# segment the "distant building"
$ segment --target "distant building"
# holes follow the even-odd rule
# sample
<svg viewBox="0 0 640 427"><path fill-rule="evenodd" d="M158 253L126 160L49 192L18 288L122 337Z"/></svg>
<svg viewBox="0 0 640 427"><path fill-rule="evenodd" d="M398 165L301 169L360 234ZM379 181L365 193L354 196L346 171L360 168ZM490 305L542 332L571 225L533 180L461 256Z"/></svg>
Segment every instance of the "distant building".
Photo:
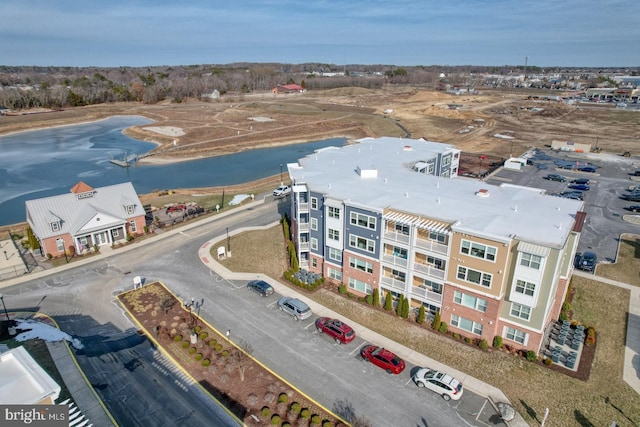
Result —
<svg viewBox="0 0 640 427"><path fill-rule="evenodd" d="M306 88L305 90L302 86L295 84L287 84L285 85L278 85L277 87L273 88L272 92L275 94L301 93L302 93L306 92Z"/></svg>
<svg viewBox="0 0 640 427"><path fill-rule="evenodd" d="M340 148L327 148L287 165L292 184L291 207L291 228L300 267L321 274L329 281L343 284L354 294L365 297L378 289L381 302L389 295L396 302L406 297L414 314L422 306L430 316L440 313L449 330L474 339L485 339L490 345L496 335L515 348L541 350L549 326L558 319L573 270L573 262L585 217L583 202L546 195L545 190L504 184L498 186L455 176L459 151L449 145L419 140L383 137Z"/></svg>
<svg viewBox="0 0 640 427"><path fill-rule="evenodd" d="M95 246L112 245L118 242L124 242L129 234L136 235L143 234L145 225L145 211L131 182L93 189L82 181L71 188L71 192L67 194L26 201L26 219L40 245L43 254L50 254L55 257L63 255L72 245L77 253L82 253L91 249Z"/></svg>

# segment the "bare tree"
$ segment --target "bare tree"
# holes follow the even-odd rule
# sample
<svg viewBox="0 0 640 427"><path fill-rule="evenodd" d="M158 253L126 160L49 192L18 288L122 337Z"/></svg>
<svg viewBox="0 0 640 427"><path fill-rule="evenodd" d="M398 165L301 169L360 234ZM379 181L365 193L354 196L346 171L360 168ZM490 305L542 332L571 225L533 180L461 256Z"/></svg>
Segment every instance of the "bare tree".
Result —
<svg viewBox="0 0 640 427"><path fill-rule="evenodd" d="M253 353L253 349L251 345L247 342L243 340L239 340L241 341L237 344L238 348L234 350L231 356L232 363L236 365L240 376L240 380L244 382L245 374L246 370L250 364L252 360L251 355Z"/></svg>

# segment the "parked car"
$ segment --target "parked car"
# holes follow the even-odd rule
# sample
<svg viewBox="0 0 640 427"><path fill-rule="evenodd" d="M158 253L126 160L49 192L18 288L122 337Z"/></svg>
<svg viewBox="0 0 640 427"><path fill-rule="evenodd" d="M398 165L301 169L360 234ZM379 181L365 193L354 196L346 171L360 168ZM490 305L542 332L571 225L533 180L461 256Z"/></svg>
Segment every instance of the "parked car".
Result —
<svg viewBox="0 0 640 427"><path fill-rule="evenodd" d="M590 183L590 179L586 178L579 178L571 180L572 185L573 184L580 184L589 185Z"/></svg>
<svg viewBox="0 0 640 427"><path fill-rule="evenodd" d="M628 207L628 210L635 213L640 212L640 205L632 205Z"/></svg>
<svg viewBox="0 0 640 427"><path fill-rule="evenodd" d="M280 310L289 314L296 320L303 320L309 318L312 314L311 310L306 303L296 298L286 297L287 296L278 299L278 306Z"/></svg>
<svg viewBox="0 0 640 427"><path fill-rule="evenodd" d="M326 317L321 317L316 320L315 324L318 332L321 333L325 333L333 338L336 343L341 343L346 344L354 340L356 336L355 331L348 325L337 319L333 319Z"/></svg>
<svg viewBox="0 0 640 427"><path fill-rule="evenodd" d="M405 362L392 352L381 347L373 345L368 345L363 348L360 353L362 357L365 361L370 362L383 369L388 373L399 374L405 369Z"/></svg>
<svg viewBox="0 0 640 427"><path fill-rule="evenodd" d="M581 270L591 272L593 272L597 263L597 257L595 253L587 251L582 254L579 258L577 267Z"/></svg>
<svg viewBox="0 0 640 427"><path fill-rule="evenodd" d="M247 283L247 288L260 294L261 296L265 297L270 295L274 293L274 290L272 286L266 282L261 280L254 280Z"/></svg>
<svg viewBox="0 0 640 427"><path fill-rule="evenodd" d="M576 190L584 191L588 191L590 188L588 185L584 184L572 184L567 187Z"/></svg>
<svg viewBox="0 0 640 427"><path fill-rule="evenodd" d="M576 191L574 192L562 192L561 197L569 199L584 201L584 193Z"/></svg>
<svg viewBox="0 0 640 427"><path fill-rule="evenodd" d="M463 391L463 386L461 382L449 375L439 371L426 368L421 368L413 375L413 380L419 388L426 388L440 394L444 400L458 400L462 397Z"/></svg>
<svg viewBox="0 0 640 427"><path fill-rule="evenodd" d="M640 202L640 194L636 193L632 193L628 194L624 194L620 197L628 201L636 202Z"/></svg>
<svg viewBox="0 0 640 427"><path fill-rule="evenodd" d="M285 185L281 185L273 191L273 195L277 197L283 197L287 195L291 192L291 188L289 186Z"/></svg>
<svg viewBox="0 0 640 427"><path fill-rule="evenodd" d="M548 174L543 178L552 181L566 182L567 178L561 175L557 174Z"/></svg>
<svg viewBox="0 0 640 427"><path fill-rule="evenodd" d="M592 166L586 166L578 169L583 172L595 173L597 169L596 167Z"/></svg>

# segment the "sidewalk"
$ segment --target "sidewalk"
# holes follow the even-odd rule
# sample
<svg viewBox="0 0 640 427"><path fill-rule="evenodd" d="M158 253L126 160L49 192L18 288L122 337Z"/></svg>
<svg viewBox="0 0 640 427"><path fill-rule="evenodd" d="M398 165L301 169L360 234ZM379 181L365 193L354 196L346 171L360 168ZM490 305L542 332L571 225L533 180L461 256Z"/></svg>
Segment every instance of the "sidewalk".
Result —
<svg viewBox="0 0 640 427"><path fill-rule="evenodd" d="M481 396L485 396L491 402L496 415L498 416L497 403L510 403L506 396L502 391L467 374L451 368L443 364L362 326L357 324L350 320L349 324L356 330L357 334L366 341L375 343L389 349L403 358L418 366L426 366L449 373L462 382L466 388ZM312 310L315 315L336 318L342 317L329 309L316 303L291 288L266 275L253 273L237 273L229 270L217 262L211 254L211 244L220 241L226 236L219 236L204 243L197 252L199 257L207 267L228 280L263 280L272 285L277 293L291 295L304 301ZM517 411L515 418L505 424L512 427L523 427L528 425ZM278 222L261 227L248 227L236 230L236 233L268 228L275 226Z"/></svg>

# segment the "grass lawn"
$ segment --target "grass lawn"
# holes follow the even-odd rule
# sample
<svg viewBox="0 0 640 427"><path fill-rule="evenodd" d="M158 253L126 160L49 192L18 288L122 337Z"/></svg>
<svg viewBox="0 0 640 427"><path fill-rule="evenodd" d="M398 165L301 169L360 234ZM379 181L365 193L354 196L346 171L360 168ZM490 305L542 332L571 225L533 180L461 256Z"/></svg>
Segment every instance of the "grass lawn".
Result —
<svg viewBox="0 0 640 427"><path fill-rule="evenodd" d="M539 425L546 407L551 411L546 426L608 426L615 420L619 426L640 426L640 396L622 380L624 349L629 292L623 289L607 286L590 279L574 277L572 283L576 291L572 304L573 318L587 326L594 326L597 333L597 348L589 380L581 381L501 351L491 350L486 352L442 336L414 323L326 290L318 290L309 297L354 321L417 351L501 389L525 420L533 425ZM234 271L262 272L276 279L282 276L286 253L281 227L277 226L263 231L249 232L231 237L233 257L223 265ZM621 257L621 264L630 259ZM214 247L225 244L219 241Z"/></svg>
<svg viewBox="0 0 640 427"><path fill-rule="evenodd" d="M615 264L602 264L597 266L596 275L619 281L636 286L640 286L640 236L631 234L622 234L620 240L619 251L617 256L617 260Z"/></svg>

